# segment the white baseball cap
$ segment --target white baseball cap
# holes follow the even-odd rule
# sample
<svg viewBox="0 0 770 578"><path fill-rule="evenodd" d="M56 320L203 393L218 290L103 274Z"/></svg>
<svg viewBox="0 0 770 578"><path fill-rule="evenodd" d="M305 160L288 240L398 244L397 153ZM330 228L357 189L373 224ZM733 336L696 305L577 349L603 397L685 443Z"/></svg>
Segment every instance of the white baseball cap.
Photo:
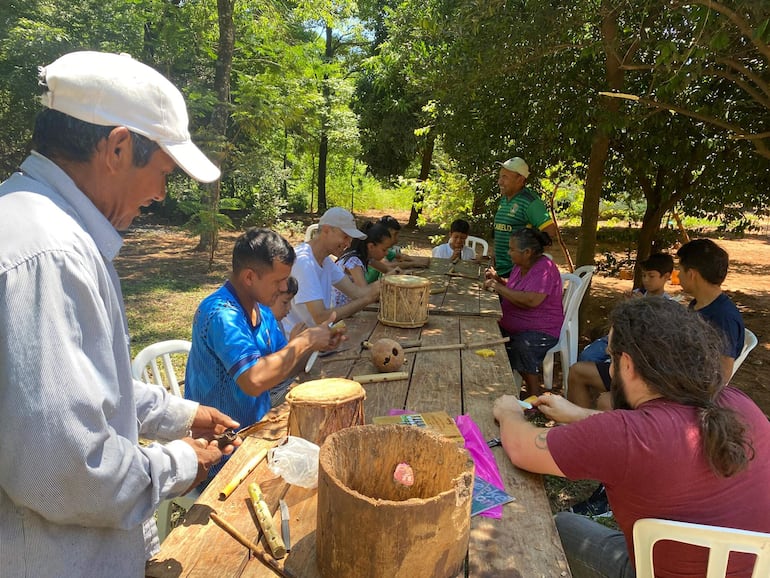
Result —
<svg viewBox="0 0 770 578"><path fill-rule="evenodd" d="M519 174L527 178L529 175L529 169L527 163L520 157L514 157L509 159L504 162L496 161L495 165L496 164L508 170Z"/></svg>
<svg viewBox="0 0 770 578"><path fill-rule="evenodd" d="M48 88L41 100L45 106L86 122L102 126L122 126L155 142L191 177L201 182L212 182L220 177L220 169L210 161L191 140L188 128L188 116L183 96L173 84L153 68L137 61L127 54L119 54L81 51L66 54L47 66L39 68L40 83Z"/></svg>
<svg viewBox="0 0 770 578"><path fill-rule="evenodd" d="M366 234L357 229L355 219L352 213L340 207L332 207L325 212L319 221L319 225L326 225L339 228L349 236L353 238L364 239L368 236Z"/></svg>

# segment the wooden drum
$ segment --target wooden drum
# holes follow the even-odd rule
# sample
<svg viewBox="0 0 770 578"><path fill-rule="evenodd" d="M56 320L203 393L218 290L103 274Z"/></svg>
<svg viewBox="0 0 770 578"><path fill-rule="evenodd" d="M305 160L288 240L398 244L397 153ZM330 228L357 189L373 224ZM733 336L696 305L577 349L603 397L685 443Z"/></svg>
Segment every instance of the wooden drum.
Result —
<svg viewBox="0 0 770 578"><path fill-rule="evenodd" d="M386 325L407 328L421 327L427 322L430 291L430 280L421 277L406 275L391 275L381 277L379 321Z"/></svg>
<svg viewBox="0 0 770 578"><path fill-rule="evenodd" d="M351 426L364 424L364 410L365 390L358 382L341 378L331 378L305 382L291 389L286 398L290 406L288 425L289 435L297 436L321 446L329 434Z"/></svg>

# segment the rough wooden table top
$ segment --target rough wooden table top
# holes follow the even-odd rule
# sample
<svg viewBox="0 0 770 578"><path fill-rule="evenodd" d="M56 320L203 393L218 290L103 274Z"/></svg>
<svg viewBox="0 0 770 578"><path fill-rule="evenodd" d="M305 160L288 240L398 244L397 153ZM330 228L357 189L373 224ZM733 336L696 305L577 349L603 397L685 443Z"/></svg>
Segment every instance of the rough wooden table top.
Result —
<svg viewBox="0 0 770 578"><path fill-rule="evenodd" d="M253 541L267 554L264 540L258 532L253 512L248 504L247 486L250 481L259 481L276 523L281 524L277 501L282 498L288 503L291 523L292 548L289 555L278 562L288 575L311 578L318 576L315 560L316 492L289 485L271 473L264 462L224 501L219 500L219 492L249 458L262 448L274 445L285 435L288 411L284 405L267 415L268 425L254 433L233 456L188 513L182 524L170 533L157 556L147 564L147 575L155 577L197 576L218 577L274 576L275 572L264 565L209 519L210 512L215 511ZM492 415L491 406L498 395L514 392L513 378L503 345L489 347L496 353L494 357L485 358L468 349L408 353L405 368L410 378L398 381L366 384L365 414L367 423L392 409L405 409L422 412L445 411L452 416L466 414L472 417L487 440L498 436L499 430ZM513 467L500 446L493 450L506 490L516 500L504 506L501 520L473 516L465 576L474 577L569 577L570 572L551 514L541 477ZM422 345L475 343L500 337L496 317L455 313L430 314L428 321L422 328L407 329L387 326L377 322L377 313L364 311L347 320L348 350L318 361L304 380L326 377L348 377L376 372L361 342L387 337L402 341L420 341ZM474 281L463 277L451 277L465 283Z"/></svg>

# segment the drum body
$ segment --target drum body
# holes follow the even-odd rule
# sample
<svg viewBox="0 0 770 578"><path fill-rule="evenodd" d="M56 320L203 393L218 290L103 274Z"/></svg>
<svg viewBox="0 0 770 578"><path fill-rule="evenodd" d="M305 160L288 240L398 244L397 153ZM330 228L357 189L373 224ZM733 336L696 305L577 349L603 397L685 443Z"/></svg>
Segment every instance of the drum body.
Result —
<svg viewBox="0 0 770 578"><path fill-rule="evenodd" d="M424 278L408 275L391 275L381 277L379 321L385 325L408 328L422 327L427 321L430 292L430 281Z"/></svg>
<svg viewBox="0 0 770 578"><path fill-rule="evenodd" d="M330 378L306 382L296 386L288 394L286 398L290 406L288 429L289 435L301 437L318 445L322 445L327 436L341 429L364 423L364 410L365 390L358 382L340 378Z"/></svg>

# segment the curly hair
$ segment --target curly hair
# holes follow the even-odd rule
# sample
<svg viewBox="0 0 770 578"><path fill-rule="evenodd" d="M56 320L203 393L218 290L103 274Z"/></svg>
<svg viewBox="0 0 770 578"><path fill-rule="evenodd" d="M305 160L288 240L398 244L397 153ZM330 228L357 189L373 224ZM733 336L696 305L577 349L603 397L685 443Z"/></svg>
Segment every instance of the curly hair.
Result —
<svg viewBox="0 0 770 578"><path fill-rule="evenodd" d="M610 316L611 329L610 348L614 356L626 352L633 361L635 370L651 390L672 401L698 408L704 454L711 468L719 475L729 477L743 470L754 457L754 448L748 436L747 427L737 412L719 404L719 395L725 384L721 363L723 339L716 329L702 316L662 297L649 297L644 299L628 300L615 307Z"/></svg>

